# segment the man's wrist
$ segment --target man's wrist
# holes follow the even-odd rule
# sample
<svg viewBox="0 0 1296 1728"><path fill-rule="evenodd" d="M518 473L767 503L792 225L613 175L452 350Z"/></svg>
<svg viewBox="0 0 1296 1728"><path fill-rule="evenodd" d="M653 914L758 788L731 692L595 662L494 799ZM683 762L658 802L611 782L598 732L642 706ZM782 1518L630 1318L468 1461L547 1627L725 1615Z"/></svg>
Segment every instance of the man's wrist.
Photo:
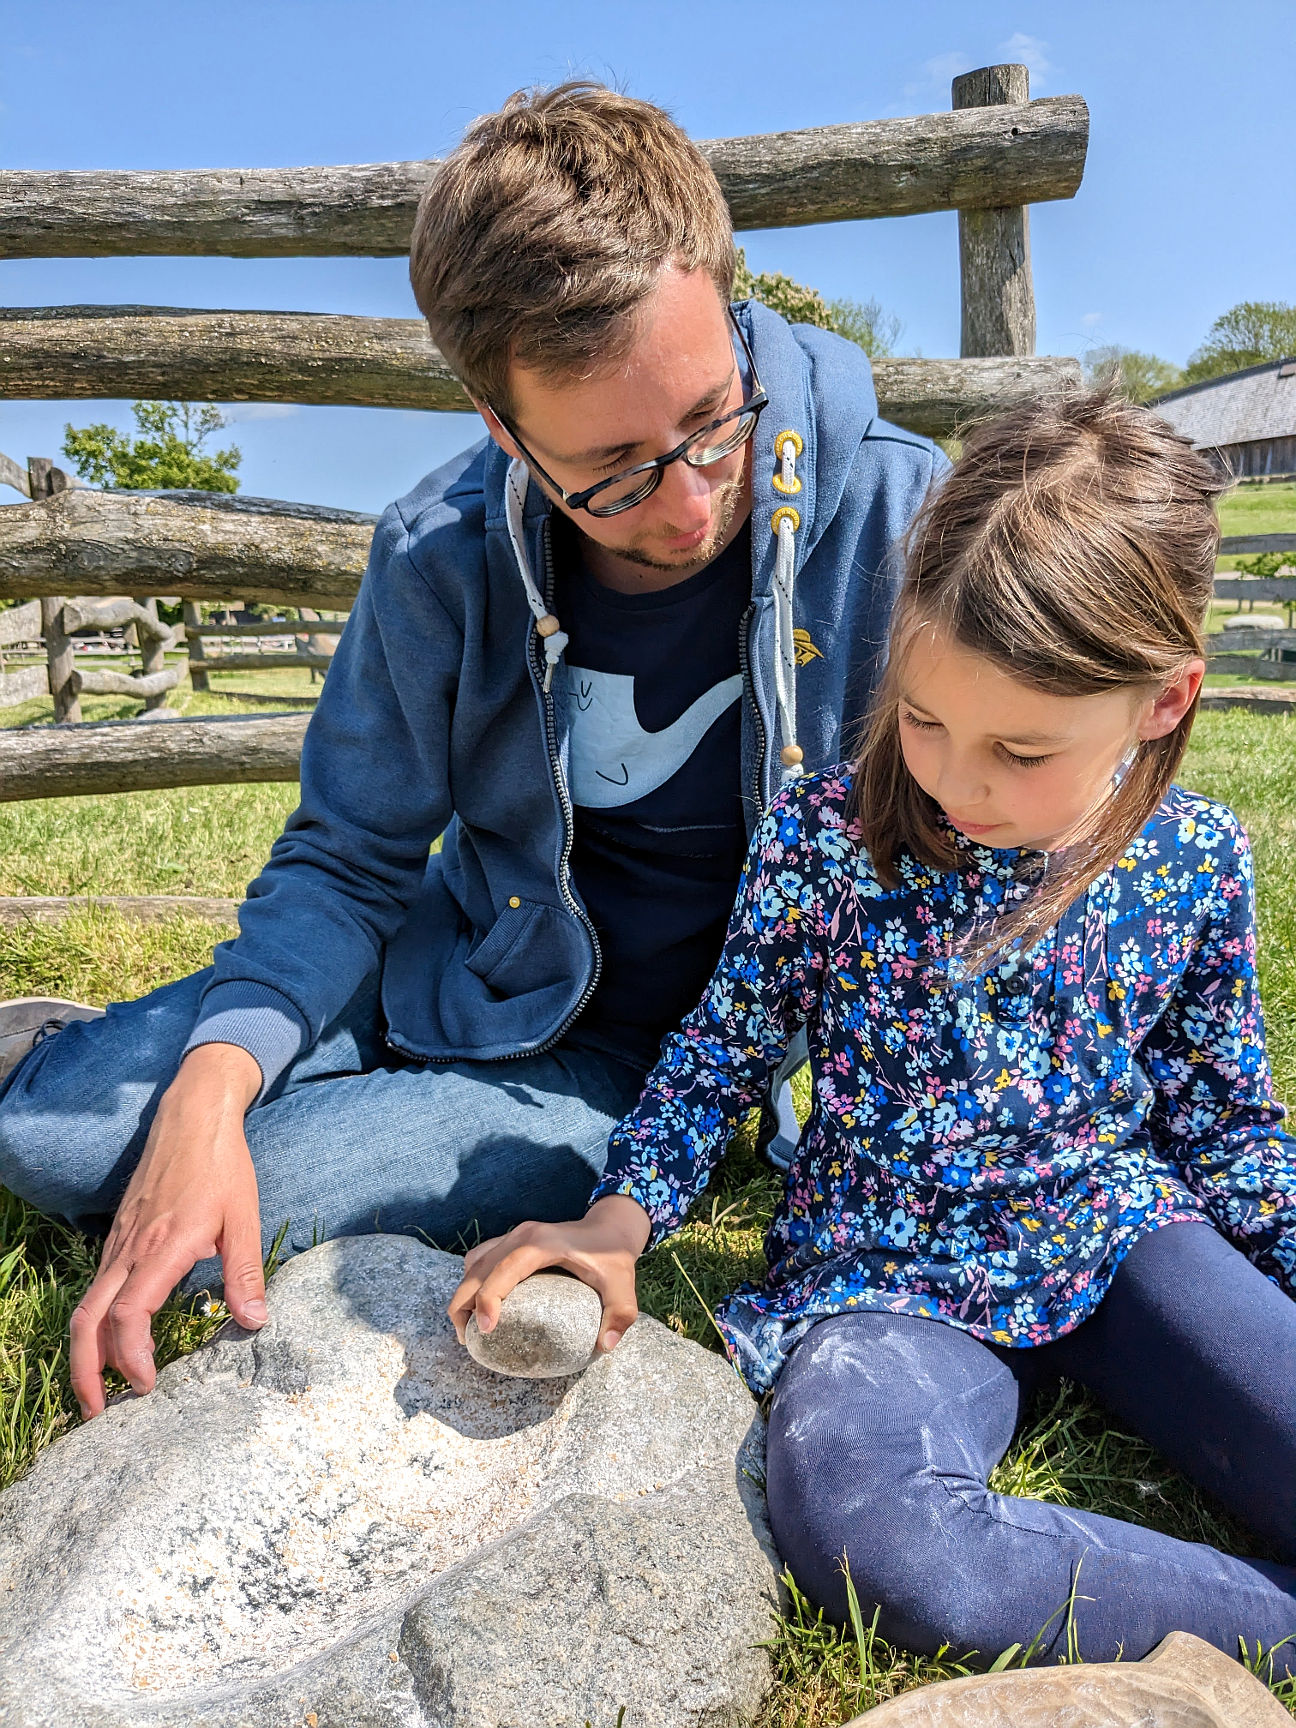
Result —
<svg viewBox="0 0 1296 1728"><path fill-rule="evenodd" d="M214 1101L236 1105L242 1114L249 1108L261 1090L262 1074L256 1059L240 1046L228 1043L213 1042L196 1046L184 1056L173 1084L174 1089L187 1093L195 1089Z"/></svg>

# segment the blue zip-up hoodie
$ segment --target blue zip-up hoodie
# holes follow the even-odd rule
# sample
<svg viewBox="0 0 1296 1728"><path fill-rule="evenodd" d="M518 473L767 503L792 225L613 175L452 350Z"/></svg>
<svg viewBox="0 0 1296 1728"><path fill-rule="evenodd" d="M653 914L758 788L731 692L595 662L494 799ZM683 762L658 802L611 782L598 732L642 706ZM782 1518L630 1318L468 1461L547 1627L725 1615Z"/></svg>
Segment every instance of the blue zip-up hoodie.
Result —
<svg viewBox="0 0 1296 1728"><path fill-rule="evenodd" d="M420 1060L495 1059L531 1054L558 1041L594 991L599 969L598 943L567 867L572 843L565 679L545 680L543 654L504 513L507 458L488 440L448 462L386 511L376 528L368 569L307 732L301 761L301 800L241 910L239 938L220 947L188 1047L220 1040L245 1047L262 1067L263 1093L380 966L388 1043L403 1056ZM840 760L866 707L880 659L892 589L890 552L946 461L931 443L879 420L869 361L856 345L747 301L736 308L770 402L749 448L752 486L752 603L743 623L742 779L750 828L777 787L780 739L774 690L774 512L794 505L798 739L807 773ZM546 499L531 485L522 517L523 552L546 599L553 593ZM779 492L776 447L787 430L802 439L793 497Z"/></svg>

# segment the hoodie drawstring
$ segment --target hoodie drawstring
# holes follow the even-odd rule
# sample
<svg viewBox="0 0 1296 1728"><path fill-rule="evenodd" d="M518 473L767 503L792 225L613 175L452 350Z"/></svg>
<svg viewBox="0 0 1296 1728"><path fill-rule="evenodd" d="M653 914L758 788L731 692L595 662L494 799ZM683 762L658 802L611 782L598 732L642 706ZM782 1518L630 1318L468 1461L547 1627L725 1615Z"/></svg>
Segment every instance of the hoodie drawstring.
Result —
<svg viewBox="0 0 1296 1728"><path fill-rule="evenodd" d="M536 630L543 642L546 666L543 687L546 694L550 691L554 672L568 644L568 635L562 631L558 617L549 611L532 572L524 541L523 514L529 482L529 472L523 460L514 457L510 462L506 477L505 502L506 522L514 555L524 586L529 607L536 622Z"/></svg>
<svg viewBox="0 0 1296 1728"><path fill-rule="evenodd" d="M774 589L775 687L784 744L780 752L784 781L795 778L805 758L797 739L796 694L796 645L794 632L795 534L801 525L800 513L794 506L785 503L774 511L770 524L778 540L773 582ZM802 482L795 470L796 459L802 454L803 441L794 430L785 430L776 437L774 448L780 464L771 484L786 497L801 492Z"/></svg>

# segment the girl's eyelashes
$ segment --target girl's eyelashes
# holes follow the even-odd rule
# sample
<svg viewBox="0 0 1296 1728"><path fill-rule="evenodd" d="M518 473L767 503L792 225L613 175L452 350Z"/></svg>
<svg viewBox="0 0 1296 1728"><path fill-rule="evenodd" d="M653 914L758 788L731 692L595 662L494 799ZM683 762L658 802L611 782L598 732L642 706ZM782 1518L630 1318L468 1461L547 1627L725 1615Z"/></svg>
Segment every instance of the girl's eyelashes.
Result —
<svg viewBox="0 0 1296 1728"><path fill-rule="evenodd" d="M1017 754L1004 745L999 746L1007 759L1017 766L1026 767L1033 767L1047 762L1050 758L1049 754L1034 756L1025 756Z"/></svg>
<svg viewBox="0 0 1296 1728"><path fill-rule="evenodd" d="M1020 755L1010 749L1005 745L1001 744L997 746L1006 760L1017 766L1028 768L1040 765L1050 760L1050 753L1033 756ZM939 722L923 718L909 710L901 709L901 718L904 724L921 731L930 731L942 729Z"/></svg>

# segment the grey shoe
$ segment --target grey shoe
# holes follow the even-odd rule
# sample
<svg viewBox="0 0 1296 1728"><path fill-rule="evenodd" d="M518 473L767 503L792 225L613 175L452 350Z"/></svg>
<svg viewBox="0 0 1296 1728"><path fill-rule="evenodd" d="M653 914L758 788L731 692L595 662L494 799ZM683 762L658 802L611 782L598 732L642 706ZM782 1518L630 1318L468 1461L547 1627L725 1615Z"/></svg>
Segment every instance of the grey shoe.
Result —
<svg viewBox="0 0 1296 1728"><path fill-rule="evenodd" d="M32 997L0 1002L0 1081L6 1076L34 1046L72 1021L85 1021L102 1017L105 1010L63 999Z"/></svg>

